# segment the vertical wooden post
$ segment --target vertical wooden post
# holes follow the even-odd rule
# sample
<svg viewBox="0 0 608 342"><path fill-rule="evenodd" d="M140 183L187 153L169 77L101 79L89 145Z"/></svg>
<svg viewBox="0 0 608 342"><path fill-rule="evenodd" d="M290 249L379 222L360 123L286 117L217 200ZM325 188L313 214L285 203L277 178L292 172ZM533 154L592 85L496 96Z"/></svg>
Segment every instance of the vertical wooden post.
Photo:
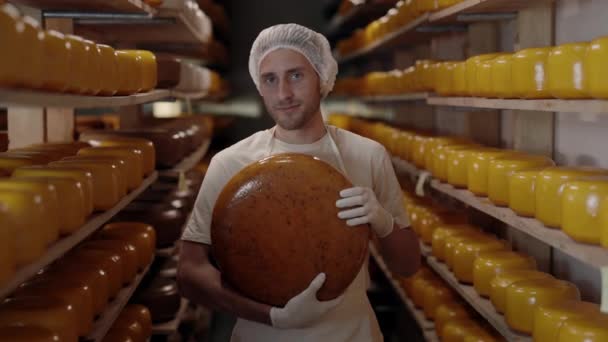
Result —
<svg viewBox="0 0 608 342"><path fill-rule="evenodd" d="M44 116L44 108L24 107L12 106L8 108L8 113L7 117L8 123L9 149L23 147L32 144L46 142L46 128Z"/></svg>

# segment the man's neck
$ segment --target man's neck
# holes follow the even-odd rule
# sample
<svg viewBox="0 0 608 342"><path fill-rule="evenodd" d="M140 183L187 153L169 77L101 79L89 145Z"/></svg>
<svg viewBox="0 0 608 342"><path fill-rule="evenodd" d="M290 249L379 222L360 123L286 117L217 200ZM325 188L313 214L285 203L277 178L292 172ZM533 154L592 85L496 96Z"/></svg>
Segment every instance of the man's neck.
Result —
<svg viewBox="0 0 608 342"><path fill-rule="evenodd" d="M326 134L326 128L321 115L320 113L309 120L304 127L294 130L283 130L280 126L276 125L275 136L276 138L288 144L309 144L319 140Z"/></svg>

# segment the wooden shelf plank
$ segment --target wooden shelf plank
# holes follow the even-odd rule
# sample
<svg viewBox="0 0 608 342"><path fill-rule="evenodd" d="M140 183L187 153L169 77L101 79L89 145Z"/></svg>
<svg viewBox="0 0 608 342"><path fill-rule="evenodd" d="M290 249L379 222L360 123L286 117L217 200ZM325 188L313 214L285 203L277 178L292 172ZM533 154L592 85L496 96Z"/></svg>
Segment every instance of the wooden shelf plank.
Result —
<svg viewBox="0 0 608 342"><path fill-rule="evenodd" d="M598 246L577 242L560 230L546 227L542 223L535 219L518 216L515 212L508 208L497 207L486 198L478 197L467 190L455 188L451 185L432 179L429 186L434 189L499 220L514 228L567 254L589 265L599 268L608 266L608 250ZM408 162L395 157L393 157L393 165L398 173L406 173L415 178L421 171Z"/></svg>
<svg viewBox="0 0 608 342"><path fill-rule="evenodd" d="M93 331L84 339L87 341L101 342L112 326L114 322L128 302L137 288L148 271L150 266L149 266L137 275L133 282L119 292L116 297L106 308L102 314L94 323Z"/></svg>
<svg viewBox="0 0 608 342"><path fill-rule="evenodd" d="M391 95L373 96L363 97L362 100L368 102L402 102L415 101L426 100L428 97L428 93L411 93L409 94Z"/></svg>
<svg viewBox="0 0 608 342"><path fill-rule="evenodd" d="M518 333L509 328L504 319L494 308L490 301L478 295L473 286L461 284L449 270L446 265L439 262L433 257L429 256L427 260L428 265L457 292L480 314L503 336L510 342L532 342L532 337Z"/></svg>
<svg viewBox="0 0 608 342"><path fill-rule="evenodd" d="M407 38L408 35L414 32L417 27L427 22L430 14L426 13L394 32L388 34L383 38L360 50L344 56L340 56L337 53L337 59L339 63L344 63L353 60L353 59L367 55L377 51L393 43Z"/></svg>
<svg viewBox="0 0 608 342"><path fill-rule="evenodd" d="M0 89L0 104L5 106L16 105L20 106L39 107L76 108L96 108L119 107L147 103L163 99L169 97L170 93L168 90L154 90L149 92L127 96L88 96L65 94L28 90L24 90Z"/></svg>
<svg viewBox="0 0 608 342"><path fill-rule="evenodd" d="M147 20L130 21L94 20L76 20L74 28L75 33L93 40L97 42L101 42L113 45L122 44L161 44L165 43L178 44L206 44L210 43L192 24L180 11L165 9L160 9L157 15Z"/></svg>
<svg viewBox="0 0 608 342"><path fill-rule="evenodd" d="M465 97L438 97L436 96L427 98L427 103L431 105L442 106L494 109L523 110L536 111L561 112L592 113L608 113L608 101L604 100L567 100L553 99L531 100L509 99L496 99Z"/></svg>
<svg viewBox="0 0 608 342"><path fill-rule="evenodd" d="M597 246L577 242L569 237L559 229L552 229L545 226L542 223L535 219L517 216L511 209L498 207L493 204L486 198L477 197L469 191L457 189L448 184L441 183L436 180L431 180L431 187L487 214L507 224L512 227L529 235L585 263L598 268L608 266L608 250Z"/></svg>
<svg viewBox="0 0 608 342"><path fill-rule="evenodd" d="M109 210L91 217L86 224L73 234L59 240L49 247L44 255L36 261L18 270L9 282L0 288L0 299L4 298L20 285L36 274L40 270L61 257L75 246L88 237L107 222L136 198L157 179L158 173L154 172L144 180L141 186L130 193L126 196L115 206Z"/></svg>
<svg viewBox="0 0 608 342"><path fill-rule="evenodd" d="M423 312L415 307L413 303L407 296L404 291L399 284L398 281L393 278L391 273L379 252L376 249L374 245L370 244L369 247L370 253L378 265L385 275L387 279L391 284L401 300L408 310L412 315L420 327L422 331L430 330L434 330L435 326L433 322L426 319Z"/></svg>
<svg viewBox="0 0 608 342"><path fill-rule="evenodd" d="M89 0L85 1L71 0L15 0L15 2L32 7L44 10L61 11L87 11L99 13L129 13L146 14L153 15L157 13L156 9L148 5L144 2L140 0Z"/></svg>
<svg viewBox="0 0 608 342"><path fill-rule="evenodd" d="M331 20L326 31L328 37L342 36L343 34L356 28L364 25L386 14L395 4L389 1L381 2L375 1L373 2L369 2L357 5L344 14L345 15L336 14Z"/></svg>
<svg viewBox="0 0 608 342"><path fill-rule="evenodd" d="M179 309L174 319L165 323L157 324L152 327L152 335L170 335L176 332L184 318L189 305L189 301L185 298L182 298L181 300Z"/></svg>
<svg viewBox="0 0 608 342"><path fill-rule="evenodd" d="M505 13L509 13L516 12L522 9L530 7L539 3L548 2L551 0L466 0L445 9L435 12L430 15L429 20L432 23L450 23L457 22L458 14L482 14Z"/></svg>
<svg viewBox="0 0 608 342"><path fill-rule="evenodd" d="M175 246L171 246L173 247L169 247L161 249L157 249L156 251L156 255L160 257L172 257L175 252Z"/></svg>

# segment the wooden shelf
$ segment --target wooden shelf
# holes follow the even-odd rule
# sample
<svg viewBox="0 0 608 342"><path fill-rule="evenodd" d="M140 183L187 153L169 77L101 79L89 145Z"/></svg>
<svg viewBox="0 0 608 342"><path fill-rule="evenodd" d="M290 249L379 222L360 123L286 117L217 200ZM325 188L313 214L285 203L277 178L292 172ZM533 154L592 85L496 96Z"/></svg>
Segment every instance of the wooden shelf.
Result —
<svg viewBox="0 0 608 342"><path fill-rule="evenodd" d="M0 104L4 106L18 105L18 106L41 107L78 108L98 108L119 107L146 103L160 100L164 98L169 97L170 93L168 90L154 90L149 92L127 96L89 96L65 94L27 90L0 89Z"/></svg>
<svg viewBox="0 0 608 342"><path fill-rule="evenodd" d="M426 100L428 97L428 93L409 93L411 94L391 95L371 96L363 97L362 100L366 102L404 102L415 101Z"/></svg>
<svg viewBox="0 0 608 342"><path fill-rule="evenodd" d="M360 50L344 56L337 55L337 59L339 63L344 63L363 56L376 52L393 44L410 39L416 34L415 29L424 23L428 22L429 14L425 13L423 15L397 30L388 34L383 38Z"/></svg>
<svg viewBox="0 0 608 342"><path fill-rule="evenodd" d="M494 109L539 111L560 112L595 113L608 113L608 101L604 100L564 100L554 99L532 100L508 99L495 99L467 97L429 97L426 102L431 105L442 106Z"/></svg>
<svg viewBox="0 0 608 342"><path fill-rule="evenodd" d="M441 183L437 180L431 180L431 187L499 220L518 230L523 232L585 263L593 266L599 268L608 266L608 250L597 246L577 242L558 229L554 229L546 227L542 223L535 219L517 216L511 209L498 207L493 204L486 198L477 197L469 191L457 189L448 184Z"/></svg>
<svg viewBox="0 0 608 342"><path fill-rule="evenodd" d="M150 266L148 266L143 271L138 274L131 284L121 290L113 301L109 304L101 315L94 323L93 331L84 339L87 341L101 342L112 326L114 322L128 302L137 288L148 271Z"/></svg>
<svg viewBox="0 0 608 342"><path fill-rule="evenodd" d="M429 256L427 260L428 265L458 293L480 314L503 336L510 342L532 342L532 337L518 333L509 328L503 316L497 312L490 301L478 295L473 286L461 284L449 270L446 265L439 262L433 257Z"/></svg>
<svg viewBox="0 0 608 342"><path fill-rule="evenodd" d="M171 246L173 247L169 247L161 249L157 249L156 252L156 256L163 257L172 257L175 251L175 246Z"/></svg>
<svg viewBox="0 0 608 342"><path fill-rule="evenodd" d="M187 310L189 305L189 301L185 298L182 298L181 300L179 309L174 319L165 323L157 324L152 327L152 335L170 335L176 332L186 315Z"/></svg>
<svg viewBox="0 0 608 342"><path fill-rule="evenodd" d="M451 23L458 22L458 16L462 14L485 14L508 13L513 13L540 3L550 2L552 0L466 0L445 9L435 12L430 15L429 20L432 23Z"/></svg>
<svg viewBox="0 0 608 342"><path fill-rule="evenodd" d="M173 10L161 9L156 16L143 20L127 20L81 19L75 20L74 30L76 34L86 37L95 41L110 44L114 46L118 45L133 44L137 45L142 44L151 44L155 43L160 44L168 43L175 44L204 44L211 43L205 39L184 16L181 12Z"/></svg>
<svg viewBox="0 0 608 342"><path fill-rule="evenodd" d="M0 288L0 299L4 298L20 285L36 274L40 270L61 257L75 246L88 237L107 222L130 203L149 186L157 179L158 173L154 172L144 180L141 186L130 193L126 196L113 208L109 210L91 217L86 224L73 234L59 240L49 247L44 255L36 261L18 270L9 282Z"/></svg>
<svg viewBox="0 0 608 342"><path fill-rule="evenodd" d="M382 2L374 1L355 6L344 15L336 14L331 20L328 26L327 32L327 36L332 37L338 37L359 27L363 26L380 17L386 14L390 9L394 7L394 4L390 2Z"/></svg>
<svg viewBox="0 0 608 342"><path fill-rule="evenodd" d="M430 187L482 212L493 217L522 232L557 249L566 254L594 267L599 268L608 266L608 250L598 246L577 242L560 230L546 227L542 223L535 219L522 217L515 214L511 209L507 208L498 207L491 202L486 198L478 197L467 190L455 188L451 185L432 179L430 182ZM398 158L393 157L393 165L398 173L405 173L415 178L421 171L411 164Z"/></svg>
<svg viewBox="0 0 608 342"><path fill-rule="evenodd" d="M175 90L170 90L170 92L171 96L179 99L196 100L203 99L207 97L208 95L208 91L188 92L179 91Z"/></svg>
<svg viewBox="0 0 608 342"><path fill-rule="evenodd" d="M369 247L370 253L388 280L391 284L401 300L408 310L412 315L426 336L426 332L430 330L434 332L435 326L433 322L426 319L423 312L415 307L412 301L407 296L399 284L398 281L393 278L391 273L379 252L376 250L375 246L370 243ZM437 339L431 340L427 338L427 341L440 341Z"/></svg>
<svg viewBox="0 0 608 342"><path fill-rule="evenodd" d="M85 1L71 0L16 0L14 2L43 10L60 11L86 11L100 13L129 13L146 14L153 15L157 13L156 9L139 0L89 0Z"/></svg>

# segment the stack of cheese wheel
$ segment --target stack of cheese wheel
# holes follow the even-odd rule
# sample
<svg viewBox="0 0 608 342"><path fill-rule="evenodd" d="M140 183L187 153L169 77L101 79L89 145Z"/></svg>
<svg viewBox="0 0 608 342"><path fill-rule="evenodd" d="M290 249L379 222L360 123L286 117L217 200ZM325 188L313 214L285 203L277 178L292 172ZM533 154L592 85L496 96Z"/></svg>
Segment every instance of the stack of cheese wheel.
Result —
<svg viewBox="0 0 608 342"><path fill-rule="evenodd" d="M5 4L0 6L0 39L12 47L3 57L0 69L0 87L22 87L63 93L67 92L76 94L109 96L117 94L128 95L143 91L148 91L156 87L156 62L154 54L147 51L117 51L106 45L101 45L74 35L65 35L52 30L43 30L37 22L29 17L22 17L13 5Z"/></svg>

